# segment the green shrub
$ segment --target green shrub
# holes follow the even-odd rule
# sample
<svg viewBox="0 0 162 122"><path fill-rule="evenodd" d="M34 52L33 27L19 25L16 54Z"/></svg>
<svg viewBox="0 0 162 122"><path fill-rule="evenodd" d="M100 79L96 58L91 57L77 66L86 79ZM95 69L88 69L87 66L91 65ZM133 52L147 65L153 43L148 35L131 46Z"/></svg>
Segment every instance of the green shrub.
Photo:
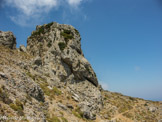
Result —
<svg viewBox="0 0 162 122"><path fill-rule="evenodd" d="M61 32L61 36L63 36L66 42L67 41L70 39L73 39L73 36L71 31L69 30L63 30L65 31Z"/></svg>
<svg viewBox="0 0 162 122"><path fill-rule="evenodd" d="M53 22L49 23L45 26L48 30L50 27L51 25L52 27Z"/></svg>
<svg viewBox="0 0 162 122"><path fill-rule="evenodd" d="M71 34L71 31L69 30L64 30L64 33L69 34Z"/></svg>
<svg viewBox="0 0 162 122"><path fill-rule="evenodd" d="M50 42L48 42L47 46L50 48L52 46L51 42L52 44L51 40Z"/></svg>
<svg viewBox="0 0 162 122"><path fill-rule="evenodd" d="M20 108L21 110L21 107L16 105L13 103L12 103L9 105L13 110L18 111Z"/></svg>
<svg viewBox="0 0 162 122"><path fill-rule="evenodd" d="M63 51L65 49L66 45L65 43L61 42L58 44L61 51Z"/></svg>
<svg viewBox="0 0 162 122"><path fill-rule="evenodd" d="M42 33L43 35L44 31L44 27L42 25L39 29L34 32L33 33L31 36L36 36L41 34Z"/></svg>

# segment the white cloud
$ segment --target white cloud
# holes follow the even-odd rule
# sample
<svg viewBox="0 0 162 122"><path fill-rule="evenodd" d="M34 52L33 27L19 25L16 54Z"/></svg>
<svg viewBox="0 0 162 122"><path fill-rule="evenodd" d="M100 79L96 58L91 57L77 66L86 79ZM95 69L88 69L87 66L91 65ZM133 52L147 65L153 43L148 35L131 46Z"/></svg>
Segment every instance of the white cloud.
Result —
<svg viewBox="0 0 162 122"><path fill-rule="evenodd" d="M26 15L29 16L42 13L43 12L47 12L58 5L58 0L6 0L7 5L10 6L17 8L21 13Z"/></svg>
<svg viewBox="0 0 162 122"><path fill-rule="evenodd" d="M10 19L14 22L22 26L28 25L30 23L31 25L30 21L32 21L32 22L36 20L40 21L40 19L42 20L45 15L49 15L47 14L52 10L59 8L61 5L64 8L68 8L70 9L75 8L73 9L78 9L79 5L84 1L90 1L88 0L5 0L5 5L7 5L9 7L16 8L17 12L10 16Z"/></svg>
<svg viewBox="0 0 162 122"><path fill-rule="evenodd" d="M71 6L77 7L83 0L67 0L68 4Z"/></svg>

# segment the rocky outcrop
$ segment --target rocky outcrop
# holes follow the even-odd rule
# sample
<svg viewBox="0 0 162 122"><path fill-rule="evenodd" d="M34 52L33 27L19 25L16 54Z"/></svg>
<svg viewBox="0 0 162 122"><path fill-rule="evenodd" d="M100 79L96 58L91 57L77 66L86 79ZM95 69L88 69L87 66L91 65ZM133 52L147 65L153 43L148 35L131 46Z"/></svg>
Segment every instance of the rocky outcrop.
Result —
<svg viewBox="0 0 162 122"><path fill-rule="evenodd" d="M41 72L48 72L51 78L55 78L52 80L47 81L51 84L56 85L56 83L62 82L68 86L68 90L74 95L72 96L75 101L79 102L81 111L87 115L84 116L90 119L94 119L96 114L102 106L102 99L101 94L98 87L98 81L95 73L92 68L90 64L85 58L81 49L81 44L80 42L81 38L79 32L73 27L69 25L64 25L53 22L54 23L46 24L41 26L37 26L36 30L32 32L31 36L28 38L27 43L27 52L36 57L33 63L37 69Z"/></svg>
<svg viewBox="0 0 162 122"><path fill-rule="evenodd" d="M69 25L62 25L55 22L46 25L38 26L37 27L36 31L33 31L31 36L28 38L27 43L27 49L30 54L37 57L41 60L43 66L47 65L45 66L53 65L52 69L49 70L53 71L53 75L58 77L60 81L66 81L66 79L73 75L76 82L87 80L93 84L93 85L98 86L98 82L95 73L92 68L88 61L84 58L81 48L81 46L80 42L81 38L79 32L73 27Z"/></svg>
<svg viewBox="0 0 162 122"><path fill-rule="evenodd" d="M9 31L7 32L0 31L0 45L5 45L3 46L8 47L12 49L16 49L16 39L12 32Z"/></svg>

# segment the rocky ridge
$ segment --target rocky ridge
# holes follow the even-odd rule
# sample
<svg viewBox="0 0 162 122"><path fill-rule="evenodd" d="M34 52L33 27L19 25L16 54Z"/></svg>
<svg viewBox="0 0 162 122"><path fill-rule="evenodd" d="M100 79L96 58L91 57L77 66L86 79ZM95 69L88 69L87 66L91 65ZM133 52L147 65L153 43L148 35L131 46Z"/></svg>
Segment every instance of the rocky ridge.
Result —
<svg viewBox="0 0 162 122"><path fill-rule="evenodd" d="M93 121L100 122L119 121L123 122L128 121L144 121L144 120L152 122L162 119L161 116L162 114L160 109L161 103L157 102L147 101L140 99L129 97L103 90L99 84L95 73L90 64L85 58L81 49L81 38L79 32L73 27L69 25L64 25L54 22L40 26L37 26L36 29L27 40L27 47L22 46L18 49L16 49L16 37L10 32L4 32L0 31L0 107L0 116L14 116L19 117L20 120L13 119L9 120L3 119L5 121L25 121L36 122L34 121L42 122L46 121L53 122L72 122ZM21 120L20 117L24 117ZM141 117L141 113L143 113Z"/></svg>

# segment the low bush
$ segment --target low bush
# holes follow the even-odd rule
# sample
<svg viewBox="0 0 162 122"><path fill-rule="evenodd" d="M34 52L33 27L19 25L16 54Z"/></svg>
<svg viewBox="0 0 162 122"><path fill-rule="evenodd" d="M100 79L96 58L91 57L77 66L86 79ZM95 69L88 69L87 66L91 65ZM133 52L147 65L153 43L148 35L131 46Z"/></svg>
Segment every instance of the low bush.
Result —
<svg viewBox="0 0 162 122"><path fill-rule="evenodd" d="M61 36L63 36L66 42L67 41L70 39L73 39L73 36L71 31L69 30L63 30L65 31L61 32Z"/></svg>
<svg viewBox="0 0 162 122"><path fill-rule="evenodd" d="M63 51L65 49L66 45L65 43L61 42L58 44L61 51Z"/></svg>

